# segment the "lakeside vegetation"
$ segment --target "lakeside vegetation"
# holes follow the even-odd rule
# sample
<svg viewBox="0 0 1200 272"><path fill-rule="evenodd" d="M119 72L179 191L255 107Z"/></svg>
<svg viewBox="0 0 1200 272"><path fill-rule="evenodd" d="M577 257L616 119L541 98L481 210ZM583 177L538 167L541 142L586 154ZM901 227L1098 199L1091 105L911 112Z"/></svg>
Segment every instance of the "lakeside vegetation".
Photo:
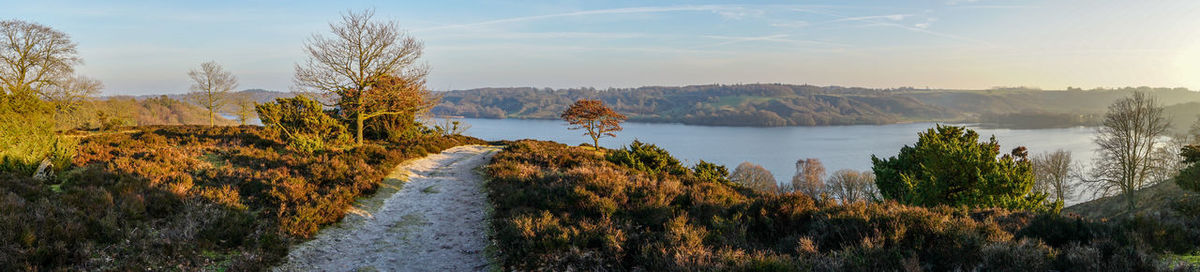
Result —
<svg viewBox="0 0 1200 272"><path fill-rule="evenodd" d="M602 152L555 143L525 140L510 143L485 170L493 180L486 184L494 210L492 223L501 267L506 270L548 270L791 271L968 270L1045 271L1147 271L1185 269L1186 264L1165 262L1166 254L1192 255L1200 238L1200 224L1194 216L1168 220L1144 217L1095 221L1074 216L993 208L919 207L899 204L893 201L840 203L828 198L814 199L800 192L775 193L752 190L710 173L712 166L685 167L663 150L644 145ZM629 152L654 155L639 156L642 167L617 158Z"/></svg>
<svg viewBox="0 0 1200 272"><path fill-rule="evenodd" d="M486 88L445 92L441 103L433 110L434 114L483 118L557 119L559 114L577 99L599 99L635 122L666 122L699 125L740 126L791 126L885 124L920 121L979 122L1015 128L1042 128L1098 125L1105 108L1114 101L1136 92L1146 92L1168 102L1167 107L1177 119L1171 121L1180 124L1190 123L1200 111L1199 103L1188 106L1182 103L1200 102L1200 93L1180 88L1152 88L1146 87L1084 90L1076 88L1058 91L1048 91L1025 88L998 88L986 90L932 90L908 88L885 89L827 86L776 84L740 84L736 85L702 85L675 87L647 87L620 89L575 88L571 89L527 88Z"/></svg>

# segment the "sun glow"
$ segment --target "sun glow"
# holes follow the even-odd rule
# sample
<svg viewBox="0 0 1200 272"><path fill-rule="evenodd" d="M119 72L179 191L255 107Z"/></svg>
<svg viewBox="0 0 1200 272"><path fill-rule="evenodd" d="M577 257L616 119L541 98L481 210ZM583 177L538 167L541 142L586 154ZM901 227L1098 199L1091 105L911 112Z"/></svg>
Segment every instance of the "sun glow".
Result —
<svg viewBox="0 0 1200 272"><path fill-rule="evenodd" d="M1193 90L1200 90L1200 41L1197 41L1191 46L1179 52L1174 61L1174 65L1173 69L1175 80L1186 87Z"/></svg>

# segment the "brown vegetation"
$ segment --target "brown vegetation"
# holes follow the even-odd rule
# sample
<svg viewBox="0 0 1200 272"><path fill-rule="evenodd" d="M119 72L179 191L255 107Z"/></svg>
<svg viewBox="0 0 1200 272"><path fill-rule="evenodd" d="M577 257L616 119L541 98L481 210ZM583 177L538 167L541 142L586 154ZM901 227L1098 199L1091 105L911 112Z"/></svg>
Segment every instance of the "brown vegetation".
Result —
<svg viewBox="0 0 1200 272"><path fill-rule="evenodd" d="M616 137L615 132L622 130L620 123L624 121L627 117L606 106L601 100L582 99L575 102L563 112L560 116L563 120L567 121L571 130L582 129L586 130L585 134L593 139L593 146L599 147L598 141L602 137Z"/></svg>
<svg viewBox="0 0 1200 272"><path fill-rule="evenodd" d="M0 264L2 270L161 270L166 269L263 270L286 255L288 246L313 234L322 226L340 220L356 197L373 192L383 177L400 161L461 144L478 143L476 139L459 136L429 138L403 143L377 143L349 149L309 153L292 151L274 134L257 127L137 127L133 133L111 133L82 139L73 161L74 167L45 182L12 172L0 173Z"/></svg>
<svg viewBox="0 0 1200 272"><path fill-rule="evenodd" d="M1200 239L1199 222L1150 220L1142 218L1109 222L1092 221L1076 217L995 209L927 208L887 203L856 202L844 206L832 201L816 201L800 193L758 193L713 175L714 165L702 164L688 170L664 152L645 144L608 153L640 153L643 159L629 160L627 155L603 156L586 149L547 142L521 141L511 143L486 169L492 180L486 184L494 210L492 222L501 270L707 271L711 270L770 271L1014 270L1019 271L1116 271L1169 269L1159 253L1186 253L1198 249L1194 241ZM646 161L668 162L652 167Z"/></svg>

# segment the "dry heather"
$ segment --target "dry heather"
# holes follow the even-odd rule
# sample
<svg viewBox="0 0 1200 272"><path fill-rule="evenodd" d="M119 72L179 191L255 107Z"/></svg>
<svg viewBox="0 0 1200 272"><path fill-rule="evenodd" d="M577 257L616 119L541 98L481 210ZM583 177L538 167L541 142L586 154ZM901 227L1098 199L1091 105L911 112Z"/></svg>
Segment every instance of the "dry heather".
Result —
<svg viewBox="0 0 1200 272"><path fill-rule="evenodd" d="M607 155L551 142L521 141L512 143L485 168L492 179L486 184L494 212L492 220L500 265L504 270L657 271L735 270L740 271L884 271L903 270L1124 271L1167 270L1175 267L1162 254L1182 254L1197 250L1200 239L1199 222L1140 219L1109 222L1090 221L1079 217L1006 211L999 209L969 210L946 207L926 208L899 205L893 202L840 205L832 201L816 200L801 194L759 194L731 183L707 167L686 168L664 151L652 145L635 144L621 150L607 150Z"/></svg>
<svg viewBox="0 0 1200 272"><path fill-rule="evenodd" d="M459 145L482 142L468 137L444 137L404 143L374 143L351 149L306 153L290 150L283 143L255 127L225 127L165 126L136 128L133 132L92 136L81 141L71 168L54 180L41 182L22 175L0 174L0 270L235 270L262 270L285 257L289 246L314 234L321 226L340 220L356 197L373 192L387 173L401 161Z"/></svg>

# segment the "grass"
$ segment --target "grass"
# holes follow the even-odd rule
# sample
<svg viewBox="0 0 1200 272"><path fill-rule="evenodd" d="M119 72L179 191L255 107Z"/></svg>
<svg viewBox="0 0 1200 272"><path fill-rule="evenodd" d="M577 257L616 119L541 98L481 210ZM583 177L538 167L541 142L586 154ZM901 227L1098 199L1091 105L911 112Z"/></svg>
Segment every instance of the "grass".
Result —
<svg viewBox="0 0 1200 272"><path fill-rule="evenodd" d="M1165 181L1137 191L1139 204L1133 214L1153 215L1157 213L1163 213L1174 214L1172 207L1176 202L1188 197L1189 193L1181 188L1173 181ZM1093 219L1128 217L1130 214L1126 200L1123 195L1115 195L1100 198L1064 208L1064 212L1077 214Z"/></svg>
<svg viewBox="0 0 1200 272"><path fill-rule="evenodd" d="M422 216L419 214L411 213L402 216L401 218L390 226L389 227L389 231L397 233L408 233L412 231L414 227L430 223Z"/></svg>

